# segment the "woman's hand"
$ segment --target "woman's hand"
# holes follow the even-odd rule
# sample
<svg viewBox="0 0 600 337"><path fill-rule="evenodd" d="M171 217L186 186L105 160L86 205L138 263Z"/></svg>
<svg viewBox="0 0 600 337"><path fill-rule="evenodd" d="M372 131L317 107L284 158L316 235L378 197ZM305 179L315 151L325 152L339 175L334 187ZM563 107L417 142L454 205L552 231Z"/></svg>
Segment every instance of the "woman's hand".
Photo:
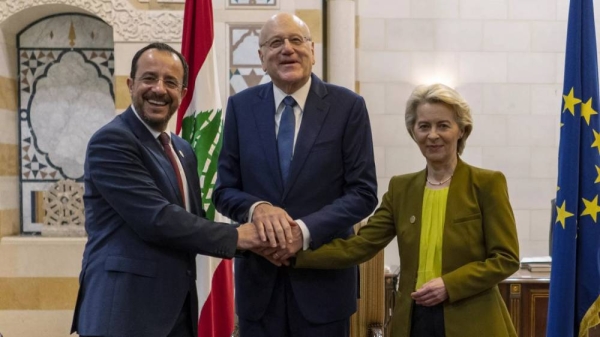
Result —
<svg viewBox="0 0 600 337"><path fill-rule="evenodd" d="M442 277L437 278L433 279L426 283L419 289L411 294L411 298L412 297L416 304L424 306L433 306L443 302L448 298L448 294L446 290Z"/></svg>

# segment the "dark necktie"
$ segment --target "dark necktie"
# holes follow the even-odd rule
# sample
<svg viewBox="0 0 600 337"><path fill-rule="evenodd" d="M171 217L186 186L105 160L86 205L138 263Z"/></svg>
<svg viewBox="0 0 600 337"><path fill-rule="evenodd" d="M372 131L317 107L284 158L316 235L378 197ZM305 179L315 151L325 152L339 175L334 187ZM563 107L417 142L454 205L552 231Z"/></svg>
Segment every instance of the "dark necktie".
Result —
<svg viewBox="0 0 600 337"><path fill-rule="evenodd" d="M287 180L290 166L292 160L294 140L295 130L295 119L293 107L296 103L293 97L287 96L283 99L284 107L280 121L277 140L280 168L282 177L284 184Z"/></svg>
<svg viewBox="0 0 600 337"><path fill-rule="evenodd" d="M158 138L161 143L168 158L175 172L177 179L178 184L184 207L185 207L185 197L183 185L183 182L175 156L175 154L171 146L170 137L163 131Z"/></svg>

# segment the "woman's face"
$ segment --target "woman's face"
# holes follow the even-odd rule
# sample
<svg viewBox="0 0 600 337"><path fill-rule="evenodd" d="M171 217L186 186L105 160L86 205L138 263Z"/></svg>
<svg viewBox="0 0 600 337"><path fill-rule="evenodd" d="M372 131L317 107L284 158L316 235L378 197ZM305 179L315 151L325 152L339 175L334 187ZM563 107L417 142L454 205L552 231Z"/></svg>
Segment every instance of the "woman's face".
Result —
<svg viewBox="0 0 600 337"><path fill-rule="evenodd" d="M425 158L429 164L445 164L450 163L457 158L457 143L464 133L459 127L455 120L455 114L447 105L440 103L424 103L417 107L416 113L417 115L416 122L413 130L416 142Z"/></svg>

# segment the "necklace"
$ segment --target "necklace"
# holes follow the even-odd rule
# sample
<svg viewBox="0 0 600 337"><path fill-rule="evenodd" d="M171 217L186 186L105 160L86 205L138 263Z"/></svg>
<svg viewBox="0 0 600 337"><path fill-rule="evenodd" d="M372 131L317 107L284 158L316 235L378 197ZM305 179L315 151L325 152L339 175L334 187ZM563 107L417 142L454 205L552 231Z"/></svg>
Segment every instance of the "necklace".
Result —
<svg viewBox="0 0 600 337"><path fill-rule="evenodd" d="M434 182L430 181L428 177L426 177L426 181L431 185L435 186L439 186L444 184L449 181L452 177L454 175L450 175L448 178L440 182Z"/></svg>

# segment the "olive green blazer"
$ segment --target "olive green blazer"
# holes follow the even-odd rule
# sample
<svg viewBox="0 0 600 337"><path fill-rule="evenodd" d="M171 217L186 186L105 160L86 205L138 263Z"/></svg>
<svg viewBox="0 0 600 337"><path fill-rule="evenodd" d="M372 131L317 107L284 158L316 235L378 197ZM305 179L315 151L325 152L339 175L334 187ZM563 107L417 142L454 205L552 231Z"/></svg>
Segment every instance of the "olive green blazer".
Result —
<svg viewBox="0 0 600 337"><path fill-rule="evenodd" d="M519 269L518 244L515 221L508 195L506 180L502 173L470 166L459 159L449 189L443 234L442 261L442 275L449 297L444 303L445 332L447 337L501 337L517 336L507 310L496 285ZM343 268L367 261L397 236L401 267L398 293L392 320L392 337L410 337L411 314L413 299L409 296L415 289L419 258L422 206L426 176L426 170L419 172L393 177L380 206L368 222L356 235L344 240L338 238L314 251L302 251L296 258L295 267L326 268Z"/></svg>

